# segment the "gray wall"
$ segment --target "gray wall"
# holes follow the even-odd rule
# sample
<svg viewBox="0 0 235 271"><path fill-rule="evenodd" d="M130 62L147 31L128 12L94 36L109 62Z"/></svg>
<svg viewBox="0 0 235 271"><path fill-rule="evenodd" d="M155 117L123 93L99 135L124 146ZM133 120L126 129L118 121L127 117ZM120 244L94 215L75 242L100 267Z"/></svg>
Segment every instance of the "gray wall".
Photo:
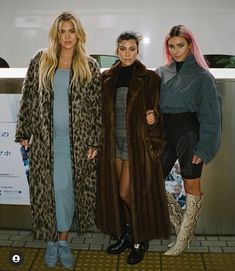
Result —
<svg viewBox="0 0 235 271"><path fill-rule="evenodd" d="M88 41L87 46L89 54L113 54L115 50L115 40L119 33L126 30L133 30L141 33L144 37L149 39L149 43L142 44L142 60L149 67L157 67L163 63L162 45L165 34L169 31L170 27L176 24L185 24L192 30L196 37L204 54L235 54L235 0L170 0L166 1L154 0L95 0L91 1L87 0L72 0L68 1L60 0L0 0L0 35L1 39L0 48L0 56L6 59L11 67L27 67L30 58L39 48L47 46L48 30L53 20L61 11L70 10L77 12L86 29L88 36Z"/></svg>

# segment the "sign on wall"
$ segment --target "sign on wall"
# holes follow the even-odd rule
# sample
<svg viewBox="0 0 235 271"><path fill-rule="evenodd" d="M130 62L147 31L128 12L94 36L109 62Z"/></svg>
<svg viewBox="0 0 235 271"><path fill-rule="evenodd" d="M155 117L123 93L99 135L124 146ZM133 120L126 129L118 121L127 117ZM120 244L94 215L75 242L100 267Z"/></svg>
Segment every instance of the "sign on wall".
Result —
<svg viewBox="0 0 235 271"><path fill-rule="evenodd" d="M14 142L15 137L16 119L17 114L19 106L20 94L0 94L0 204L11 204L28 205L30 204L29 195L29 191L27 178L28 170L28 164L23 155L24 153L22 147L19 143Z"/></svg>

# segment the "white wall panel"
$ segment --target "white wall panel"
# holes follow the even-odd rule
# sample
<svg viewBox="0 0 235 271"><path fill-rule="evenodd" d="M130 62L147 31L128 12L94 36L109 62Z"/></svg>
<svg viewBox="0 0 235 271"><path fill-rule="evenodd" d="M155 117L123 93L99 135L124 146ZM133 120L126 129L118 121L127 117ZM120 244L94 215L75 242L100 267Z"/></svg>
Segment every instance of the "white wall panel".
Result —
<svg viewBox="0 0 235 271"><path fill-rule="evenodd" d="M87 47L90 54L113 54L115 50L115 41L120 32L127 30L132 30L141 34L149 39L149 43L142 44L141 53L143 62L150 67L157 67L163 63L162 45L165 34L169 31L170 27L176 24L185 24L193 31L199 43L204 54L235 54L235 0L173 0L164 1L154 0L99 0L72 0L68 1L60 0L0 0L0 35L1 39L0 48L0 56L6 59L11 67L26 67L31 57L39 48L47 46L48 30L54 18L61 12L65 10L72 10L77 12L86 29L88 36L88 40Z"/></svg>

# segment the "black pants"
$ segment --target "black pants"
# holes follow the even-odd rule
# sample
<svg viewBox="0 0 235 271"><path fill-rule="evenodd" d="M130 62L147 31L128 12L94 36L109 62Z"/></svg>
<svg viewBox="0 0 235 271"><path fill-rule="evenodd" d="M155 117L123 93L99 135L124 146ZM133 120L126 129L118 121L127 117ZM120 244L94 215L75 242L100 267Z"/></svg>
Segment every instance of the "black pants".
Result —
<svg viewBox="0 0 235 271"><path fill-rule="evenodd" d="M176 160L178 159L180 166L181 170L181 174L183 178L190 179L200 178L202 170L203 163L197 164L199 165L192 164L192 159L199 137L199 123L195 113L187 112L185 113L168 114L163 114L164 124L167 142L166 148L162 156L162 164L164 176L165 177L168 175L174 165Z"/></svg>

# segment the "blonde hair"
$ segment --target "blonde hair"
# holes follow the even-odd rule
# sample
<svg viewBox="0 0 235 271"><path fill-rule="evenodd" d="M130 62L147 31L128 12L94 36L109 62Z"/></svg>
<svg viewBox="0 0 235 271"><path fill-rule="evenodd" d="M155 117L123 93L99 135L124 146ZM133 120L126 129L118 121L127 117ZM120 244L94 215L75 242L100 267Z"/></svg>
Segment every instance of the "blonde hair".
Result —
<svg viewBox="0 0 235 271"><path fill-rule="evenodd" d="M39 87L49 88L53 83L54 74L59 62L61 47L59 40L59 33L63 22L68 21L72 23L74 27L77 34L77 42L75 46L71 68L72 70L71 86L78 83L86 83L90 82L92 76L90 70L88 62L88 56L86 52L86 34L83 26L79 19L75 17L72 13L68 12L63 12L55 19L53 23L49 32L49 42L48 47L43 53L40 60L39 73Z"/></svg>

